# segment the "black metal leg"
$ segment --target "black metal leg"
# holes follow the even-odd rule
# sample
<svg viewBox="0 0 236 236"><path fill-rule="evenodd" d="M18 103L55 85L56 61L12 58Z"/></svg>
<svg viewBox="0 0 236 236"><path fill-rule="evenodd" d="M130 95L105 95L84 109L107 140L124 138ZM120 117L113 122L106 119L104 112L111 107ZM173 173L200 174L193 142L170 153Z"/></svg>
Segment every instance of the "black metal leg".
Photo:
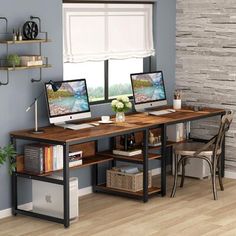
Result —
<svg viewBox="0 0 236 236"><path fill-rule="evenodd" d="M69 189L70 191L69 182L69 146L68 144L64 144L63 147L63 178L64 182L63 186L64 196L64 227L67 228L70 226L70 216L69 205L70 207L69 198Z"/></svg>
<svg viewBox="0 0 236 236"><path fill-rule="evenodd" d="M125 134L124 137L124 150L127 151L128 149L128 134Z"/></svg>
<svg viewBox="0 0 236 236"><path fill-rule="evenodd" d="M116 149L116 137L112 137L111 139L110 137L110 149L111 151L115 149ZM111 168L115 166L116 166L116 162L117 161L113 160L111 162Z"/></svg>
<svg viewBox="0 0 236 236"><path fill-rule="evenodd" d="M18 207L18 197L17 192L18 194L17 187L17 176L15 172L13 172L12 175L11 179L12 181L12 213L15 217L17 215L16 211ZM12 136L10 139L11 144L14 146L14 147L16 151L16 138L15 140Z"/></svg>
<svg viewBox="0 0 236 236"><path fill-rule="evenodd" d="M12 175L12 213L15 217L17 215L16 211L18 207L17 191L17 177L15 172L13 172Z"/></svg>
<svg viewBox="0 0 236 236"><path fill-rule="evenodd" d="M92 178L93 192L96 192L96 187L98 184L98 164L96 164L92 166Z"/></svg>
<svg viewBox="0 0 236 236"><path fill-rule="evenodd" d="M161 188L162 196L165 196L166 194L166 143L167 139L166 132L166 128L167 128L165 124L163 124L161 128L161 140L162 144L161 153Z"/></svg>
<svg viewBox="0 0 236 236"><path fill-rule="evenodd" d="M143 164L143 202L147 202L148 200L148 129L145 129L143 133Z"/></svg>

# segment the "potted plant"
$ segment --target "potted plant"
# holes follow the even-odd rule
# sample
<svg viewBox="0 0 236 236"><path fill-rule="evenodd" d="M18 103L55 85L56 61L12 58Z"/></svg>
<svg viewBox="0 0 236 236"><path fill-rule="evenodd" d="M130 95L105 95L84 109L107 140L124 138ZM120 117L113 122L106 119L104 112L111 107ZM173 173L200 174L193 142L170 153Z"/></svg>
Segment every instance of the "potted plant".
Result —
<svg viewBox="0 0 236 236"><path fill-rule="evenodd" d="M16 164L15 160L16 154L16 152L13 145L10 144L2 148L0 146L0 166L4 164L6 162L10 163L9 164L9 172L11 175L14 170L15 172Z"/></svg>
<svg viewBox="0 0 236 236"><path fill-rule="evenodd" d="M132 106L131 102L130 102L128 97L126 96L119 96L114 100L113 100L111 104L112 108L113 111L116 112L116 122L124 122L125 120L125 114L124 112L128 111Z"/></svg>
<svg viewBox="0 0 236 236"><path fill-rule="evenodd" d="M7 61L8 65L13 67L21 65L20 64L20 57L16 54L11 54L7 56Z"/></svg>

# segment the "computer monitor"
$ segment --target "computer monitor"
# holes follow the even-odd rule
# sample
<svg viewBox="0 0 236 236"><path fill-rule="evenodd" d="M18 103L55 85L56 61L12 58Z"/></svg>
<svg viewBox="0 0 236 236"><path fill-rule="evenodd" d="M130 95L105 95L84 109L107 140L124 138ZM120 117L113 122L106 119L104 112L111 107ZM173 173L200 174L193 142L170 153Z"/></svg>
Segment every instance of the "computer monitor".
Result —
<svg viewBox="0 0 236 236"><path fill-rule="evenodd" d="M76 79L78 80L61 81L57 81L52 84L50 82L45 84L46 99L47 103L49 116L49 120L51 124L62 125L66 123L64 122L87 118L91 117L87 88L85 79Z"/></svg>
<svg viewBox="0 0 236 236"><path fill-rule="evenodd" d="M167 105L166 95L163 76L163 72L161 71L155 71L157 72L141 73L131 74L131 80L133 95L134 100L134 104L136 111L142 111L161 106Z"/></svg>

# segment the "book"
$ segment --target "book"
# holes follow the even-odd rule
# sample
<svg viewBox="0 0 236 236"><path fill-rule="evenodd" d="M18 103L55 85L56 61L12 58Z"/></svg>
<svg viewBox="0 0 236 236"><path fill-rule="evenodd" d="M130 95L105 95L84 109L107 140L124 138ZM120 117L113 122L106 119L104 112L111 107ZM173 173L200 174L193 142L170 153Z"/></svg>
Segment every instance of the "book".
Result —
<svg viewBox="0 0 236 236"><path fill-rule="evenodd" d="M44 145L36 143L34 144L29 144L24 146L24 151L25 163L25 171L32 172L38 174L40 174L44 172Z"/></svg>
<svg viewBox="0 0 236 236"><path fill-rule="evenodd" d="M57 170L57 145L54 145L53 148L53 171Z"/></svg>
<svg viewBox="0 0 236 236"><path fill-rule="evenodd" d="M53 171L53 146L51 145L46 145L45 143L44 150L44 172L47 172L45 173Z"/></svg>
<svg viewBox="0 0 236 236"><path fill-rule="evenodd" d="M141 149L137 149L124 151L125 150L114 149L113 152L113 154L117 155L126 156L132 156L142 154L142 150Z"/></svg>
<svg viewBox="0 0 236 236"><path fill-rule="evenodd" d="M63 169L63 146L61 145L57 145L57 170Z"/></svg>

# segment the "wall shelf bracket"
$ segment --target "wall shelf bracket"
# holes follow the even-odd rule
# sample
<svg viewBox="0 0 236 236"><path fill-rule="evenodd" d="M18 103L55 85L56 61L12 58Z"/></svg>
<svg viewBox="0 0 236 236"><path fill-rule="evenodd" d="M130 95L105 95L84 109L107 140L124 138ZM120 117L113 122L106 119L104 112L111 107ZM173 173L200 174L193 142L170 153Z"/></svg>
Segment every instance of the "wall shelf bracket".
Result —
<svg viewBox="0 0 236 236"><path fill-rule="evenodd" d="M8 21L6 17L0 17L0 22L2 20L3 22L4 20L6 25L5 28L6 26L5 31L7 34L8 30Z"/></svg>
<svg viewBox="0 0 236 236"><path fill-rule="evenodd" d="M5 82L1 82L0 80L0 86L4 85L8 85L9 83L9 71L6 71L7 75L7 81Z"/></svg>
<svg viewBox="0 0 236 236"><path fill-rule="evenodd" d="M41 82L42 78L42 68L40 68L40 74L39 79L31 78L31 81L32 83L37 82Z"/></svg>

